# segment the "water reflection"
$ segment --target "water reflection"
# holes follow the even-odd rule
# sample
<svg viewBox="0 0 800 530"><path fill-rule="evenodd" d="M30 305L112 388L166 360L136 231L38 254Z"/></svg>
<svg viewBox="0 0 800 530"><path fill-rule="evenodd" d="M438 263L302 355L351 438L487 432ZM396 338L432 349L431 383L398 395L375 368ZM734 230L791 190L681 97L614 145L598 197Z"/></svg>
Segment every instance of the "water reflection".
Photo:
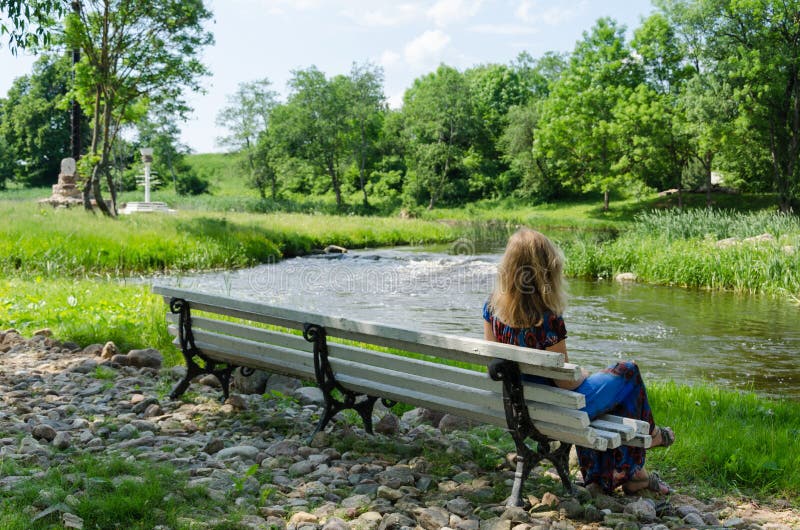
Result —
<svg viewBox="0 0 800 530"><path fill-rule="evenodd" d="M645 285L575 280L569 281L570 305L565 315L571 360L592 368L600 368L619 359L636 359L648 377L686 382L711 381L728 388L752 389L769 396L800 399L800 327L797 306L773 298L717 293ZM454 255L417 249L394 249L374 251L358 251L342 255L299 258L239 271L208 274L159 281L293 308L385 323L407 328L475 336L482 336L481 307L492 287L500 254Z"/></svg>

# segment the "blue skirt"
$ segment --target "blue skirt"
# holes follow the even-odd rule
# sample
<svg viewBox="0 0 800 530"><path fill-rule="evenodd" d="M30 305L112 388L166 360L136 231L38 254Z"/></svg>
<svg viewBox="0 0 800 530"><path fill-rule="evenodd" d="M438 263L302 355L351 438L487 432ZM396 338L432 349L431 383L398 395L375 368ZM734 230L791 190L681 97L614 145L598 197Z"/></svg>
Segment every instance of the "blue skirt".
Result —
<svg viewBox="0 0 800 530"><path fill-rule="evenodd" d="M582 410L586 411L592 420L605 413L647 421L650 425L651 434L655 426L644 383L637 365L633 362L621 362L590 376L575 390L586 397L586 405ZM599 484L605 492L609 492L628 481L645 463L645 448L621 446L607 451L599 451L580 447L576 448L582 474L586 485L593 483Z"/></svg>

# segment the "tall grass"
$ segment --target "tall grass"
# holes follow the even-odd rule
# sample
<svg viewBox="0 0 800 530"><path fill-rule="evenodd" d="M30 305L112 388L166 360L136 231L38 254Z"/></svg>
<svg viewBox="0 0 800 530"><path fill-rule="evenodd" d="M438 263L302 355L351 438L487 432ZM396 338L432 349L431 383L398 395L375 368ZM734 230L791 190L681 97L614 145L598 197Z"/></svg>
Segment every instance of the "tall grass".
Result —
<svg viewBox="0 0 800 530"><path fill-rule="evenodd" d="M564 248L568 258L567 273L574 276L609 278L620 272L634 272L641 281L660 284L749 292L759 292L795 296L800 293L800 217L776 213L693 210L681 211L651 211L639 215L629 229L621 232L618 238L605 244L599 244L596 235L587 234L580 238L567 242ZM762 241L747 241L743 239L769 233L773 238ZM720 244L719 239L736 238L731 244Z"/></svg>
<svg viewBox="0 0 800 530"><path fill-rule="evenodd" d="M380 246L455 240L455 229L440 223L413 220L292 214L271 214L267 215L207 212L179 212L173 215L160 214L123 216L115 220L89 214L79 210L58 210L24 202L0 201L0 216L4 221L0 226L0 271L13 275L75 277L103 275L122 276L141 273L244 267L288 256L303 254L333 244L350 247Z"/></svg>

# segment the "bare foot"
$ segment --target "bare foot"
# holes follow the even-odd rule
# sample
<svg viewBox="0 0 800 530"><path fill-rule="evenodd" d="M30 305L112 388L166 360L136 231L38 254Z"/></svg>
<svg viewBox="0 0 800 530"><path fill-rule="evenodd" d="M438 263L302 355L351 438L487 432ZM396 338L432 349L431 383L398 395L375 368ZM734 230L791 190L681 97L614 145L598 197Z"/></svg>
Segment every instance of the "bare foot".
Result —
<svg viewBox="0 0 800 530"><path fill-rule="evenodd" d="M658 494L665 495L672 492L671 488L664 482L660 478L656 472L648 472L644 469L640 469L633 476L623 487L624 492L628 495L640 493L647 491L651 491Z"/></svg>

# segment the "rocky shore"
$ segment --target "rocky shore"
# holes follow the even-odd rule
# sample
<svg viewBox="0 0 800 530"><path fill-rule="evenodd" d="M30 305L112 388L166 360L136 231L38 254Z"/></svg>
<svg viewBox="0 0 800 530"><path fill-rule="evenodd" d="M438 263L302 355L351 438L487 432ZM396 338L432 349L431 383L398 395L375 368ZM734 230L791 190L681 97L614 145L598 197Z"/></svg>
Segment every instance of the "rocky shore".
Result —
<svg viewBox="0 0 800 530"><path fill-rule="evenodd" d="M509 494L513 473L507 461L489 469L479 466L480 430L469 430L462 420L417 409L397 417L384 407L376 411L378 433L372 438L344 413L327 431L308 440L322 408L319 390L278 376L238 380L238 391L222 404L212 376L193 386L184 400L169 400L167 393L183 372L183 367L163 368L161 354L155 350L136 350L122 355L112 343L85 346L56 340L44 329L28 340L12 329L0 334L0 465L10 461L16 465L0 467L0 500L10 500L29 480L82 455L167 464L187 477L187 487L203 490L207 497L230 510L211 515L198 508L196 516L182 515L176 528L227 528L307 530L381 530L405 528L431 530L625 529L722 528L773 530L800 528L800 514L778 500L770 509L736 498L703 501L678 493L667 499L596 495L579 486L574 497L565 495L552 469L537 468L526 491L529 500L525 508L505 508L502 496ZM32 523L47 521L65 528L84 528L80 510L80 490L57 501L44 494L24 510ZM257 394L244 393L248 384L258 386ZM13 475L7 469L30 470Z"/></svg>

